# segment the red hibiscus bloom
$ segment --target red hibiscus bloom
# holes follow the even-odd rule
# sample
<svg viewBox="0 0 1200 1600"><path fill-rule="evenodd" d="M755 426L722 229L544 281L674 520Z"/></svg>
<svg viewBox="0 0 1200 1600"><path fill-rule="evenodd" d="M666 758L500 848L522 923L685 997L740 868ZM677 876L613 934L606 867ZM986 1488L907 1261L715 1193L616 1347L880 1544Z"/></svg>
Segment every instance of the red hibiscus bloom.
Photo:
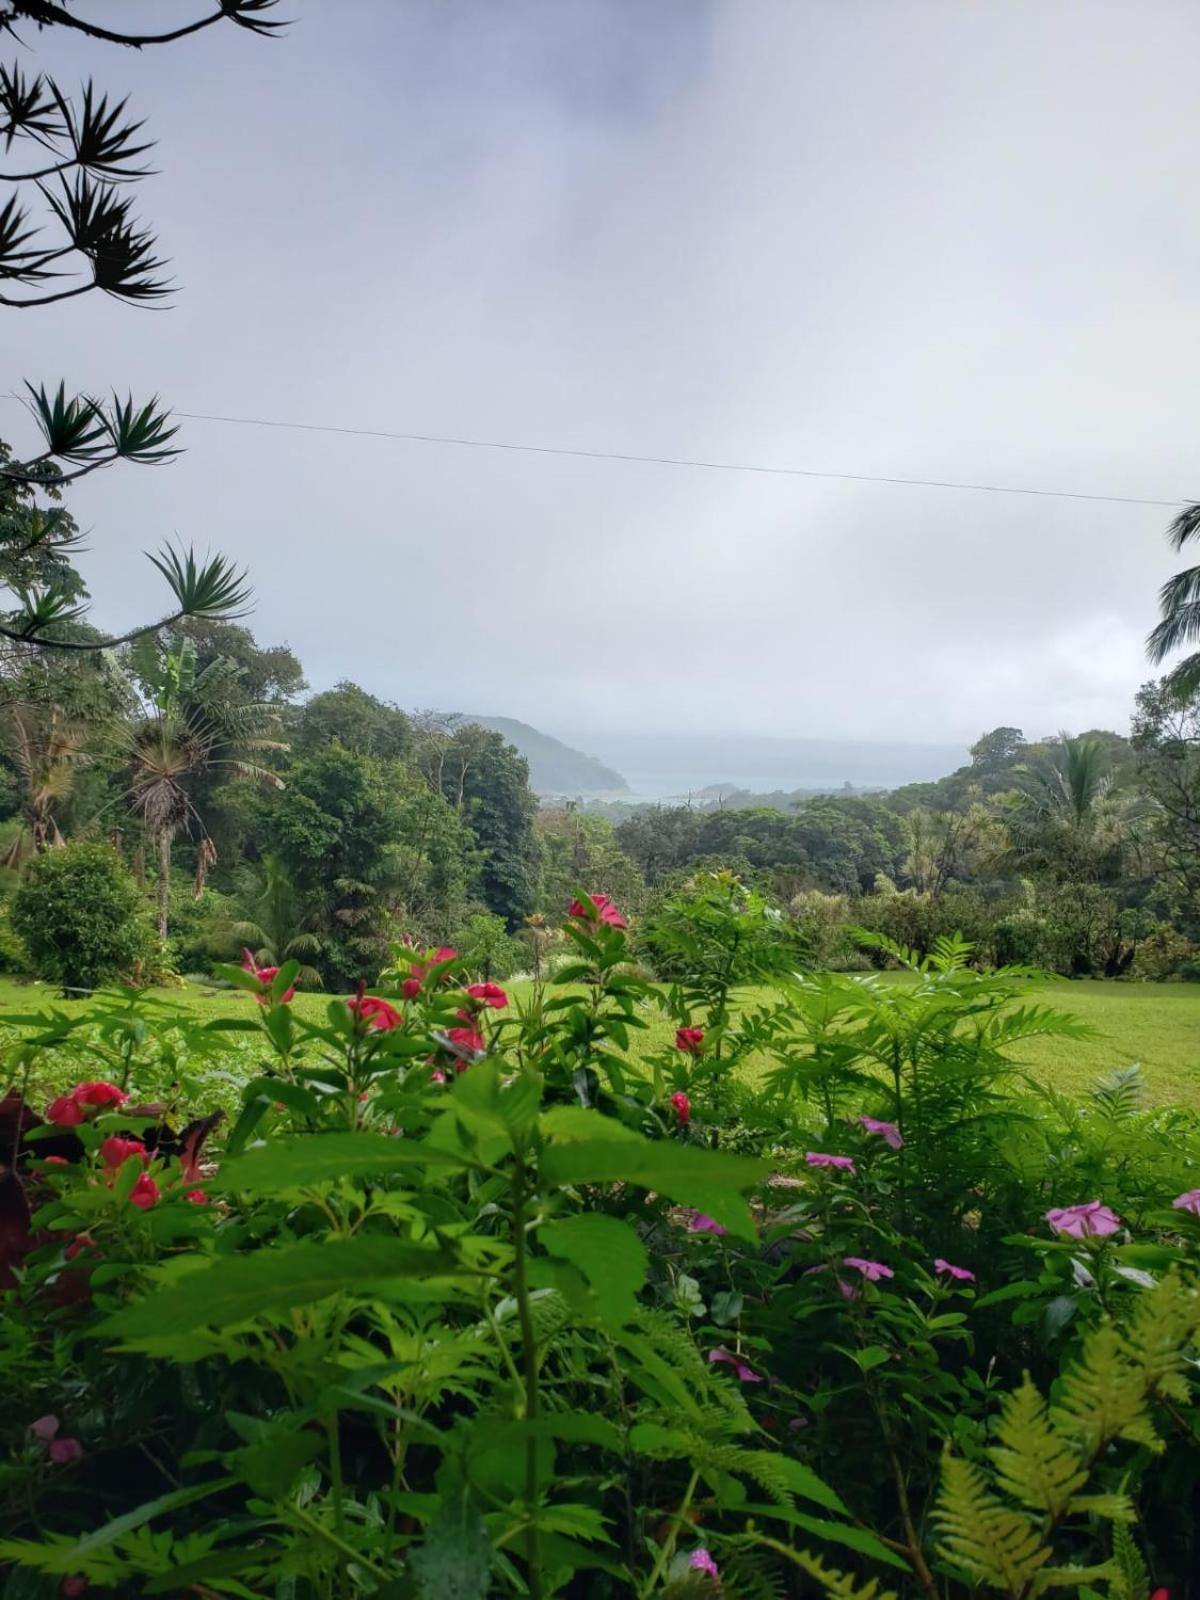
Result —
<svg viewBox="0 0 1200 1600"><path fill-rule="evenodd" d="M573 901L568 910L569 919L587 921L598 920L607 925L620 929L625 929L629 925L608 895L592 893L589 897L591 909L578 899Z"/></svg>
<svg viewBox="0 0 1200 1600"><path fill-rule="evenodd" d="M702 1049L705 1036L703 1029L691 1027L681 1027L676 1030L675 1041L675 1046L678 1050L693 1055L698 1055Z"/></svg>
<svg viewBox="0 0 1200 1600"><path fill-rule="evenodd" d="M686 1093L678 1091L670 1095L670 1102L675 1110L681 1126L686 1126L690 1119L690 1100Z"/></svg>
<svg viewBox="0 0 1200 1600"><path fill-rule="evenodd" d="M129 1195L130 1203L140 1209L147 1210L153 1207L159 1201L160 1193L157 1183L144 1171L138 1178Z"/></svg>
<svg viewBox="0 0 1200 1600"><path fill-rule="evenodd" d="M48 1107L46 1115L49 1122L61 1126L67 1127L80 1125L84 1119L84 1110L74 1096L58 1096Z"/></svg>
<svg viewBox="0 0 1200 1600"><path fill-rule="evenodd" d="M399 1011L383 998L368 995L350 998L347 1002L348 1007L355 1016L369 1027L378 1031L387 1031L402 1025L403 1019Z"/></svg>
<svg viewBox="0 0 1200 1600"><path fill-rule="evenodd" d="M122 1105L127 1101L128 1095L113 1084L103 1081L98 1081L79 1084L71 1094L80 1105L88 1105L103 1108L115 1105Z"/></svg>
<svg viewBox="0 0 1200 1600"><path fill-rule="evenodd" d="M110 1136L101 1143L100 1150L101 1159L105 1167L112 1169L120 1168L129 1157L137 1155L145 1162L149 1162L149 1155L143 1143L136 1139L129 1139L118 1136Z"/></svg>
<svg viewBox="0 0 1200 1600"><path fill-rule="evenodd" d="M244 949L242 967L250 973L262 984L268 988L280 970L278 966L258 967L250 949ZM289 1003L295 996L295 986L289 986L280 998L280 1003ZM255 997L260 1005L266 1005L271 1003L270 993L264 993Z"/></svg>
<svg viewBox="0 0 1200 1600"><path fill-rule="evenodd" d="M491 982L484 982L472 985L467 988L466 993L483 1006L498 1009L505 1009L509 1003L508 997L503 988Z"/></svg>

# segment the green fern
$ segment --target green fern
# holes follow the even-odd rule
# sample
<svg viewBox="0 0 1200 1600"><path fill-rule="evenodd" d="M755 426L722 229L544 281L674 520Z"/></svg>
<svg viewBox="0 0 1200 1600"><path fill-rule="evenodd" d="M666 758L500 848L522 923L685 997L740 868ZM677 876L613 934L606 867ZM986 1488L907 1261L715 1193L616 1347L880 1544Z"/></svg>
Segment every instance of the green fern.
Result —
<svg viewBox="0 0 1200 1600"><path fill-rule="evenodd" d="M872 1578L864 1582L855 1577L828 1566L817 1557L802 1549L794 1549L768 1537L760 1537L758 1543L792 1562L819 1583L830 1600L898 1600L895 1591L881 1588L880 1580Z"/></svg>
<svg viewBox="0 0 1200 1600"><path fill-rule="evenodd" d="M1112 1600L1148 1600L1150 1589L1149 1573L1137 1544L1127 1527L1119 1523L1113 1529L1112 1547L1116 1575L1111 1584Z"/></svg>
<svg viewBox="0 0 1200 1600"><path fill-rule="evenodd" d="M991 1452L998 1487L1027 1508L1058 1519L1087 1480L1087 1472L1071 1443L1051 1427L1045 1400L1027 1376L1021 1386L1005 1400L997 1428L998 1444Z"/></svg>
<svg viewBox="0 0 1200 1600"><path fill-rule="evenodd" d="M989 1488L983 1472L973 1464L949 1454L944 1459L941 1490L934 1515L943 1555L975 1580L985 1582L1016 1598L1026 1593L1039 1570L1049 1562L1053 1552L1030 1517L1004 1504Z"/></svg>

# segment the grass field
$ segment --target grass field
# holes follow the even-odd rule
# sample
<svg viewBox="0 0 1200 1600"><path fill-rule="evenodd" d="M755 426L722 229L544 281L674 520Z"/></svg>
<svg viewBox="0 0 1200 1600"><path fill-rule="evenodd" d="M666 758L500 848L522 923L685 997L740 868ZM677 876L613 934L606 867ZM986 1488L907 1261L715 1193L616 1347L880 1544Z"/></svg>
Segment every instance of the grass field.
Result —
<svg viewBox="0 0 1200 1600"><path fill-rule="evenodd" d="M1083 1092L1105 1072L1137 1062L1143 1067L1149 1097L1157 1103L1182 1103L1200 1110L1200 985L1119 984L1094 981L1045 983L1035 997L1091 1025L1097 1036L1085 1041L1037 1039L1028 1042L1017 1056L1033 1077L1072 1095ZM247 1013L252 1002L240 992L190 986L159 992L164 1000L185 1004L207 1018ZM24 1013L63 1003L53 986L0 979L0 1025L6 1014ZM670 1025L652 1012L646 1039L657 1046L671 1037ZM302 995L295 1001L300 1011L320 1011L328 1001L326 996ZM510 986L517 1001L526 986L519 983ZM752 991L746 1000L761 998ZM904 981L904 975L894 975L894 981Z"/></svg>

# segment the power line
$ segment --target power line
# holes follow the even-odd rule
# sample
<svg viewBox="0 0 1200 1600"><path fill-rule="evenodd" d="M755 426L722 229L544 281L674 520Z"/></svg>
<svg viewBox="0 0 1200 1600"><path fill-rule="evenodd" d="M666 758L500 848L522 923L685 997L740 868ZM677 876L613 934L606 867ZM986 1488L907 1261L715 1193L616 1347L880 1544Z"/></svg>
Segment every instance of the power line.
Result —
<svg viewBox="0 0 1200 1600"><path fill-rule="evenodd" d="M1173 509L1195 502L1184 499L1157 499L1060 490L846 472L633 453L393 431L178 411L172 414L188 420L375 438L408 442L585 459L627 462L719 471L1017 495L1136 505Z"/></svg>
<svg viewBox="0 0 1200 1600"><path fill-rule="evenodd" d="M1143 506L1170 509L1196 503L1188 499L1162 499L952 480L931 480L907 477L712 460L471 438L270 419L174 411L175 418L224 424L318 433L474 449L729 472L936 489ZM20 401L16 395L2 397Z"/></svg>

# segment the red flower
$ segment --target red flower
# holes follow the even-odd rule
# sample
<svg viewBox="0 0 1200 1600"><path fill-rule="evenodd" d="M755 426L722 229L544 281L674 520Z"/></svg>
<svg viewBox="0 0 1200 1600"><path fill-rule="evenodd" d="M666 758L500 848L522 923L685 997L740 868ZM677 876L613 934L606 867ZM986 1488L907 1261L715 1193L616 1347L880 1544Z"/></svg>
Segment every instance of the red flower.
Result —
<svg viewBox="0 0 1200 1600"><path fill-rule="evenodd" d="M74 1575L63 1578L59 1588L59 1596L64 1600L76 1600L85 1593L89 1586L89 1580L84 1575Z"/></svg>
<svg viewBox="0 0 1200 1600"><path fill-rule="evenodd" d="M250 973L263 985L268 988L280 970L278 966L257 967L252 951L244 948L242 968ZM280 1003L289 1003L295 996L295 987L290 985L280 998ZM266 1005L271 1003L270 993L264 993L255 997L260 1005Z"/></svg>
<svg viewBox="0 0 1200 1600"><path fill-rule="evenodd" d="M402 997L407 1001L413 1000L420 994L422 987L422 979L418 976L411 976L402 981L400 987Z"/></svg>
<svg viewBox="0 0 1200 1600"><path fill-rule="evenodd" d="M47 1120L56 1125L68 1127L80 1125L84 1119L83 1108L73 1096L58 1096L47 1108Z"/></svg>
<svg viewBox="0 0 1200 1600"><path fill-rule="evenodd" d="M160 1193L157 1183L144 1171L138 1178L128 1197L131 1204L143 1210L148 1210L156 1204L160 1197Z"/></svg>
<svg viewBox="0 0 1200 1600"><path fill-rule="evenodd" d="M675 1047L679 1050L694 1056L701 1053L705 1036L703 1029L691 1027L681 1027L676 1030L675 1041Z"/></svg>
<svg viewBox="0 0 1200 1600"><path fill-rule="evenodd" d="M194 1204L205 1204L209 1203L209 1198L201 1189L194 1189L187 1192L185 1196L186 1200Z"/></svg>
<svg viewBox="0 0 1200 1600"><path fill-rule="evenodd" d="M678 1091L670 1095L670 1102L676 1112L681 1126L686 1126L690 1119L690 1100L686 1093Z"/></svg>
<svg viewBox="0 0 1200 1600"><path fill-rule="evenodd" d="M73 1242L67 1246L64 1253L67 1260L72 1260L86 1250L95 1249L95 1242L90 1233L85 1231L79 1233Z"/></svg>
<svg viewBox="0 0 1200 1600"><path fill-rule="evenodd" d="M382 998L368 995L348 999L347 1004L352 1013L370 1028L380 1031L387 1031L402 1025L403 1017L392 1005Z"/></svg>
<svg viewBox="0 0 1200 1600"><path fill-rule="evenodd" d="M150 1157L143 1143L136 1139L129 1139L114 1135L107 1138L100 1145L100 1155L104 1166L113 1169L120 1168L129 1157L137 1155L145 1162L149 1161Z"/></svg>
<svg viewBox="0 0 1200 1600"><path fill-rule="evenodd" d="M486 1041L482 1033L471 1027L458 1027L447 1031L446 1038L453 1044L463 1049L481 1054L487 1051Z"/></svg>
<svg viewBox="0 0 1200 1600"><path fill-rule="evenodd" d="M568 910L568 918L575 920L589 921L596 920L618 929L625 929L628 924L608 895L592 893L589 897L591 909L579 900L573 900Z"/></svg>
<svg viewBox="0 0 1200 1600"><path fill-rule="evenodd" d="M509 1000L505 991L498 985L488 982L473 984L467 988L466 993L483 1006L502 1010L508 1006Z"/></svg>
<svg viewBox="0 0 1200 1600"><path fill-rule="evenodd" d="M458 955L457 949L451 947L440 947L434 954L428 964L429 967L456 960Z"/></svg>
<svg viewBox="0 0 1200 1600"><path fill-rule="evenodd" d="M72 1463L81 1459L84 1453L82 1445L78 1439L71 1437L56 1438L49 1443L48 1454L51 1461L60 1465Z"/></svg>
<svg viewBox="0 0 1200 1600"><path fill-rule="evenodd" d="M122 1105L127 1101L128 1095L113 1084L103 1081L97 1081L79 1084L72 1093L74 1099L81 1105L97 1106L102 1108L114 1105Z"/></svg>
<svg viewBox="0 0 1200 1600"><path fill-rule="evenodd" d="M65 1157L55 1155L51 1155L42 1158L45 1164L49 1164L67 1166L70 1164Z"/></svg>

